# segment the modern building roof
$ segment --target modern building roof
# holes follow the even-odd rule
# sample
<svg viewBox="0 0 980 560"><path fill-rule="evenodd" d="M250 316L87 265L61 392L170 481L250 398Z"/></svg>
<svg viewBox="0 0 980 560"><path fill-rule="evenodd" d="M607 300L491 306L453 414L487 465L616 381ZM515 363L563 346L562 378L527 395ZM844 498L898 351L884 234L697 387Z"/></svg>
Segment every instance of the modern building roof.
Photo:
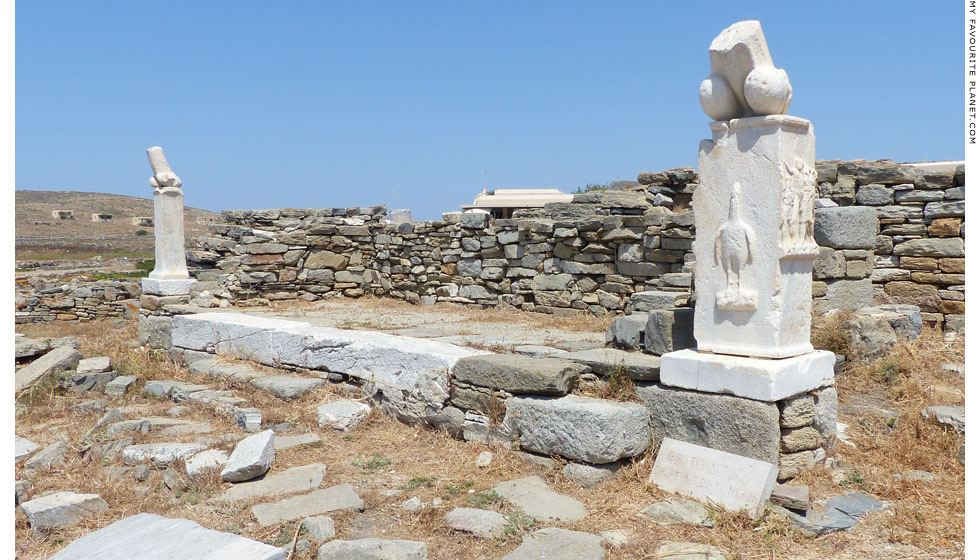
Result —
<svg viewBox="0 0 980 560"><path fill-rule="evenodd" d="M462 209L495 208L539 208L548 203L557 202L572 202L573 195L561 192L557 189L498 189L489 192L486 189L475 198L473 204L460 206Z"/></svg>

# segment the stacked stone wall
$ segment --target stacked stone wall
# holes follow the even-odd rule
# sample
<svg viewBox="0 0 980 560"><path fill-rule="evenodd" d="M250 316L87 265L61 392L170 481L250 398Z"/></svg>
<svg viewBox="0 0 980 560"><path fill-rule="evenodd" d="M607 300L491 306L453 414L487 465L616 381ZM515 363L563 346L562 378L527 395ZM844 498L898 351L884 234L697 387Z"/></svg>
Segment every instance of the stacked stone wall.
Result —
<svg viewBox="0 0 980 560"><path fill-rule="evenodd" d="M961 165L953 171L924 171L913 166L896 164L888 159L874 162L859 161L843 162L836 161L818 162L818 190L823 202L838 206L817 210L818 243L824 246L814 268L814 294L830 292L827 307L848 308L848 300L858 300L871 296L876 304L888 303L913 304L920 307L924 322L961 332L964 322L965 300L965 167ZM861 284L852 280L871 268L870 283ZM868 229L866 216L872 216L873 228ZM873 250L871 257L857 251ZM835 283L849 288L834 290Z"/></svg>
<svg viewBox="0 0 980 560"><path fill-rule="evenodd" d="M442 221L388 224L385 207L225 211L222 224L209 225L210 235L193 241L188 257L207 297L196 302L302 300L371 294L420 303L448 302L484 306L505 306L553 314L635 312L633 294L654 290L688 293L692 284L694 223L689 201L699 179L692 168L680 168L658 173L640 173L636 187L577 194L571 203L550 204L541 209L517 211L514 218L493 220L482 214L447 214ZM925 321L961 330L965 296L964 272L964 171L932 172L884 161L817 162L819 196L815 234L822 249L814 267L814 308L819 314L832 309L855 309L877 303L913 303L921 307Z"/></svg>
<svg viewBox="0 0 980 560"><path fill-rule="evenodd" d="M72 279L43 277L31 277L18 280L15 291L15 320L17 324L46 322L56 320L83 321L115 317L128 316L138 310L139 287L137 281L103 280L96 281L79 278Z"/></svg>

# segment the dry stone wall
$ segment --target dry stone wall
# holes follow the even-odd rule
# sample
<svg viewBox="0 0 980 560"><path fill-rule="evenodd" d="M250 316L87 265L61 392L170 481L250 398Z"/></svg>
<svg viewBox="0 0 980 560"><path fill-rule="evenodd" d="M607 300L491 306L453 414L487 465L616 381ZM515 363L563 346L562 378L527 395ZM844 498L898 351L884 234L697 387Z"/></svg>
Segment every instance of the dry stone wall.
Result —
<svg viewBox="0 0 980 560"><path fill-rule="evenodd" d="M214 305L232 301L307 300L343 296L382 295L417 303L447 302L485 306L504 306L555 314L586 312L597 314L647 311L648 291L677 292L675 305L687 306L692 282L694 223L689 201L699 182L693 168L679 168L657 173L641 173L634 188L577 194L571 203L554 203L539 209L518 211L512 219L490 220L487 215L450 213L441 221L389 224L385 207L227 211L222 214L225 223L209 225L210 236L193 240L188 257L199 280L197 304ZM855 309L877 303L913 303L921 307L924 321L961 330L965 296L964 272L964 171L932 172L884 161L817 162L819 193L815 236L821 248L814 269L814 310Z"/></svg>
<svg viewBox="0 0 980 560"><path fill-rule="evenodd" d="M94 281L77 278L73 279L42 277L30 277L18 281L16 285L15 306L15 320L17 324L46 322L56 320L87 320L126 316L136 313L139 307L138 299L140 291L137 281L105 280Z"/></svg>

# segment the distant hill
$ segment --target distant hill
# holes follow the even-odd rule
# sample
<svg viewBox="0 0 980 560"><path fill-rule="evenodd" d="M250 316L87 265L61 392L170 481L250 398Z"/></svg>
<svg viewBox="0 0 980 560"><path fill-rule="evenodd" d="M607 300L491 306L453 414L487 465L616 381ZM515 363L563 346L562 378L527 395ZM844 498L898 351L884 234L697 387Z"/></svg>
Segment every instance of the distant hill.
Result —
<svg viewBox="0 0 980 560"><path fill-rule="evenodd" d="M132 217L153 217L153 199L113 194L66 191L15 190L15 228L17 260L36 258L40 259L63 258L78 256L125 254L153 256L153 226L133 225ZM207 234L206 224L197 221L219 221L220 215L209 211L185 207L185 237ZM57 211L71 211L74 219L61 219L51 214ZM92 214L112 215L111 222L92 221ZM140 230L147 233L138 234Z"/></svg>

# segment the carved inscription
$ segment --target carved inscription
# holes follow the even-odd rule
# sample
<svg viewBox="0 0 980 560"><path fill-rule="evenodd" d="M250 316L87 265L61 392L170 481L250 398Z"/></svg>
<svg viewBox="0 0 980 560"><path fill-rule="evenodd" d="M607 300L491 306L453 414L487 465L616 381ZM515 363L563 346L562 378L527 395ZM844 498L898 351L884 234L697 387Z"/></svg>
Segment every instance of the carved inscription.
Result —
<svg viewBox="0 0 980 560"><path fill-rule="evenodd" d="M760 514L775 482L777 470L774 465L728 453L671 439L665 438L657 457L649 481L668 491L676 492L698 499L714 503L733 511L744 509L752 516Z"/></svg>

